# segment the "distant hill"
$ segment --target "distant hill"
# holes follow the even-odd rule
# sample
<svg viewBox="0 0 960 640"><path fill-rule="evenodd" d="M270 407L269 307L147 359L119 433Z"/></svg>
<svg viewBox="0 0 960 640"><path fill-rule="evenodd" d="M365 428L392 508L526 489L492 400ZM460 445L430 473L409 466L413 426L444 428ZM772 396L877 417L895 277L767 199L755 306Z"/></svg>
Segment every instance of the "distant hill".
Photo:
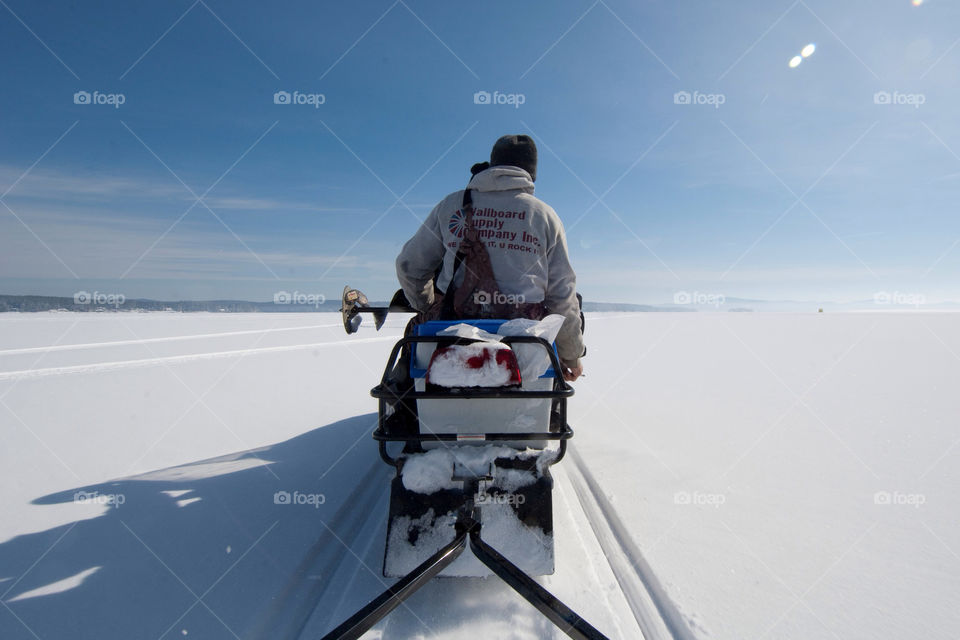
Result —
<svg viewBox="0 0 960 640"><path fill-rule="evenodd" d="M678 311L684 312L696 310L692 308L685 308L681 307L675 308L669 308L665 306L656 306L639 304L621 303L611 303L584 301L582 309L586 312L655 312Z"/></svg>
<svg viewBox="0 0 960 640"><path fill-rule="evenodd" d="M187 301L160 301L145 299L125 299L92 292L85 296L65 297L14 295L0 295L0 312L33 312L56 311L93 312L144 312L151 311L184 312L313 312L317 311L334 312L339 310L341 302L328 300L311 304L256 302L235 300Z"/></svg>
<svg viewBox="0 0 960 640"><path fill-rule="evenodd" d="M822 309L823 312L882 311L907 311L914 310L937 311L951 311L960 310L960 303L951 301L927 302L922 296L904 294L897 292L886 293L880 292L872 299L867 299L839 302L827 300L764 300L729 297L720 297L710 300L696 293L689 295L686 301L670 303L659 306L657 310L670 311L688 310L710 312L804 312L815 313Z"/></svg>
<svg viewBox="0 0 960 640"><path fill-rule="evenodd" d="M288 303L259 302L236 300L184 301L162 301L146 299L135 299L117 298L96 292L90 292L71 297L20 295L0 295L0 312L40 312L61 311L84 312L205 312L248 313L267 312L272 313L295 312L337 312L340 307L340 300L326 300L312 304L297 304L295 299ZM594 302L586 301L583 309L588 312L647 312L670 311L693 311L693 308L672 308L638 304ZM386 300L370 303L377 306L387 306Z"/></svg>

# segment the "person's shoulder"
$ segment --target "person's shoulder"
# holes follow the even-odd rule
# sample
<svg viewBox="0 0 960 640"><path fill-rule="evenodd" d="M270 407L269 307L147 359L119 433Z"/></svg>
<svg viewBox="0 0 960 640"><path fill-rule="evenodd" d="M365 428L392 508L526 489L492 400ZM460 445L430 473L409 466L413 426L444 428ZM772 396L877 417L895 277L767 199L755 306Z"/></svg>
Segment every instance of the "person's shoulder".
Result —
<svg viewBox="0 0 960 640"><path fill-rule="evenodd" d="M517 195L518 199L530 205L531 207L542 210L556 215L555 211L550 205L533 194L526 192L522 192Z"/></svg>
<svg viewBox="0 0 960 640"><path fill-rule="evenodd" d="M562 227L562 223L556 211L548 204L534 195L528 193L524 193L517 196L521 201L525 203L534 214L542 216L545 221L552 226L556 225Z"/></svg>
<svg viewBox="0 0 960 640"><path fill-rule="evenodd" d="M452 208L455 209L459 208L462 202L464 190L462 189L449 194L439 201L437 205L434 208L433 213L440 214Z"/></svg>
<svg viewBox="0 0 960 640"><path fill-rule="evenodd" d="M455 201L459 204L462 199L465 189L461 189L450 193L441 200L441 204L450 201Z"/></svg>

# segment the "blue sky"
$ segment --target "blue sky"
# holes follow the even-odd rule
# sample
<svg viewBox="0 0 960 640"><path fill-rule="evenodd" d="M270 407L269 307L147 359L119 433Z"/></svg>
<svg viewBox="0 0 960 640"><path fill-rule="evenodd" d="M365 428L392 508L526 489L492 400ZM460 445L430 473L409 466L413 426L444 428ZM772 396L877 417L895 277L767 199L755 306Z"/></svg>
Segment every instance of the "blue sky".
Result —
<svg viewBox="0 0 960 640"><path fill-rule="evenodd" d="M843 300L869 299L878 291L919 293L927 300L960 300L960 124L957 120L960 6L946 0L725 2L674 3L612 0L458 3L413 0L343 3L192 0L139 3L41 3L5 0L0 5L0 49L4 63L0 126L0 293L68 295L83 289L162 299L234 298L268 300L281 289L336 297L346 282L382 299L397 287L392 259L436 201L465 184L472 163L486 159L494 139L507 132L533 134L541 150L537 193L563 217L581 292L591 300L662 303L684 290L747 298ZM322 96L322 104L274 104L279 91ZM480 91L521 96L522 105L474 103ZM817 49L795 69L787 64L809 42ZM106 104L75 104L77 91ZM678 91L703 104L677 104Z"/></svg>

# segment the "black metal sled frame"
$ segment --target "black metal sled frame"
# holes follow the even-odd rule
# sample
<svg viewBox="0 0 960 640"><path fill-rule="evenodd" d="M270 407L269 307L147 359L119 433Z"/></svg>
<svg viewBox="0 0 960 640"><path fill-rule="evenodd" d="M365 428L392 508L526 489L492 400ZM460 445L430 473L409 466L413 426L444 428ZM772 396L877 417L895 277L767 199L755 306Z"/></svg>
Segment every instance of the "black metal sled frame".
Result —
<svg viewBox="0 0 960 640"><path fill-rule="evenodd" d="M482 539L481 524L474 516L475 507L471 498L460 510L455 526L456 534L454 540L445 546L340 625L324 636L322 640L354 640L359 638L459 557L467 547L468 540L471 552L484 564L567 635L576 640L608 640L608 638L550 593ZM477 491L477 481L472 479L468 496Z"/></svg>
<svg viewBox="0 0 960 640"><path fill-rule="evenodd" d="M403 463L403 456L395 458L389 455L386 447L389 442L540 441L558 441L559 448L548 464L555 464L563 458L567 444L573 433L566 420L566 400L575 392L562 377L562 366L551 344L542 338L533 336L510 336L501 338L504 344L538 344L547 350L554 373L553 389L549 391L531 391L519 389L492 389L470 388L397 392L390 384L390 375L402 351L413 344L432 343L441 346L482 342L476 339L453 336L407 336L398 341L392 351L380 383L370 394L378 400L378 427L372 435L378 442L381 458L399 470ZM482 526L472 497L479 492L479 479L465 479L465 500L458 509L454 540L400 579L355 614L324 636L322 640L353 640L360 637L455 561L469 547L474 556L571 638L578 640L609 640L605 636L496 550L484 541L481 535ZM388 402L398 403L406 400L429 399L455 400L480 398L487 399L523 398L532 399L554 399L557 404L559 428L541 432L461 434L453 433L422 433L407 435L392 433L387 424L386 410Z"/></svg>
<svg viewBox="0 0 960 640"><path fill-rule="evenodd" d="M420 391L410 390L400 393L390 387L390 374L402 350L413 344L431 343L439 346L485 342L478 339L453 336L407 336L398 341L391 352L380 384L371 390L371 395L378 400L378 427L372 434L379 444L381 458L386 462L395 466L401 464L399 459L389 455L385 446L390 442L450 442L559 441L559 450L549 464L556 464L564 457L568 440L573 437L573 431L567 423L566 400L575 393L562 377L562 366L551 344L542 338L534 336L504 336L500 343L510 346L514 344L535 344L543 347L549 356L554 374L553 390L527 390L512 388L458 388L441 391ZM498 432L471 434L445 433L423 433L403 435L392 433L386 426L386 412L388 403L420 399L458 400L467 399L552 399L558 401L559 429L555 431L506 433Z"/></svg>

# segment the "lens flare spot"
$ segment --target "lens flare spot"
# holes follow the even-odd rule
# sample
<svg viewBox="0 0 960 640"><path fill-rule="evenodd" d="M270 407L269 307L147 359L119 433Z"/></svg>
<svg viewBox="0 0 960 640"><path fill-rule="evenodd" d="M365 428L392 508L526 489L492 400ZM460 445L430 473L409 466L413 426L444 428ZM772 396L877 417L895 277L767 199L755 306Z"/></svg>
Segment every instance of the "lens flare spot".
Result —
<svg viewBox="0 0 960 640"><path fill-rule="evenodd" d="M804 59L800 56L794 56L789 62L789 67L791 68L795 68L799 66L803 60Z"/></svg>
<svg viewBox="0 0 960 640"><path fill-rule="evenodd" d="M816 48L815 44L812 43L807 45L802 49L801 54L802 58L807 58L815 52Z"/></svg>
<svg viewBox="0 0 960 640"><path fill-rule="evenodd" d="M924 0L912 0L912 5L915 6L921 6L924 2Z"/></svg>

